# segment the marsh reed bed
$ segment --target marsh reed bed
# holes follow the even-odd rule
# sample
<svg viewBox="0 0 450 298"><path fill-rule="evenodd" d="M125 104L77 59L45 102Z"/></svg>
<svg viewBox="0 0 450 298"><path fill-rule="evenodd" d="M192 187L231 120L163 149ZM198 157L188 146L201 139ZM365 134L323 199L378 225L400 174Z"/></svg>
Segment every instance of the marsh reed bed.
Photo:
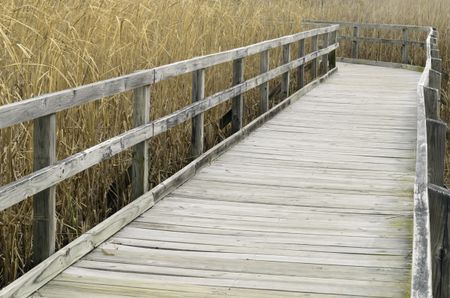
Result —
<svg viewBox="0 0 450 298"><path fill-rule="evenodd" d="M450 9L445 0L399 0L395 1L343 0L269 0L149 0L35 1L5 0L0 7L0 105L121 75L197 56L221 51L304 30L302 19L342 20L364 22L433 25L440 30L440 47L445 72L449 69L450 40L448 36ZM131 161L131 152L127 151L81 173L57 186L57 247L63 246L128 203L130 199L126 173ZM130 129L132 124L132 93L128 92L58 114L57 123L57 157L62 159ZM32 205L30 200L0 212L0 288L33 267L31 260ZM190 159L190 123L186 123L151 140L151 185L157 184L184 166ZM0 130L0 185L4 185L32 172L32 122ZM152 89L151 119L156 119L191 103L191 76L185 75L156 85ZM206 145L208 149L229 135L229 127L221 127L220 120L230 107L224 103L205 114ZM230 86L232 79L232 64L223 64L208 70L206 77L206 96ZM372 47L364 44L360 50L361 57L390 61L400 61L400 51L387 47ZM247 122L258 114L257 91L245 93L245 113ZM259 72L259 57L252 57L246 60L246 77ZM444 104L443 116L448 120L446 93L450 86L444 75ZM413 63L422 64L420 48L413 53ZM281 53L272 51L272 68L280 61ZM349 57L349 48L343 44L340 54ZM273 90L279 84L275 79L271 84Z"/></svg>

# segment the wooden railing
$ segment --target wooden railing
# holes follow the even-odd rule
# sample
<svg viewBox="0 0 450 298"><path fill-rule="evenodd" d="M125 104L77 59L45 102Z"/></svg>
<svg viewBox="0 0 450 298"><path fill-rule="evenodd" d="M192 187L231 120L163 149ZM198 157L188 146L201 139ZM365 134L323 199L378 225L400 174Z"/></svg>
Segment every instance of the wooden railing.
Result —
<svg viewBox="0 0 450 298"><path fill-rule="evenodd" d="M243 120L243 93L260 86L260 103L262 116L268 115L286 104L278 105L269 111L269 81L281 76L281 89L285 97L288 97L291 84L289 72L295 70L297 74L297 88L305 88L305 64L311 64L312 81L316 81L320 78L335 70L335 53L338 46L336 39L337 24L287 36L215 54L195 58L71 89L44 95L6 105L0 107L0 129L27 121L34 120L34 172L0 188L0 211L33 196L34 221L33 234L33 256L36 264L54 253L55 245L55 185L129 148L133 148L132 173L132 194L134 198L140 197L149 191L148 176L148 140L183 122L192 119L192 152L194 157L200 156L204 151L203 136L204 122L203 113L224 102L232 99L232 133L241 132ZM134 122L135 128L60 161L56 161L56 113L77 106L130 90L134 90ZM29 279L10 285L4 292L10 294L20 290L30 294L34 287L29 287L39 279L37 286L56 273L56 268L62 268L64 264L72 262L97 245L123 226L125 221L150 207L152 203L146 197L120 212L108 222L104 222L75 241L34 269L29 274ZM162 118L150 122L150 100L151 86L161 81L187 73L192 73L192 104ZM205 98L205 74L207 68L227 62L233 62L233 86ZM244 82L244 58L260 54L260 74ZM156 200L175 180L181 181L187 175L181 173L154 188L151 192L151 199ZM278 47L283 47L281 65L269 70L269 51ZM291 60L291 45L298 42L298 52L295 59ZM312 51L305 54L305 42L308 38L312 39ZM188 166L183 171L188 172L193 168ZM319 58L323 63L319 69ZM318 41L322 42L320 50Z"/></svg>
<svg viewBox="0 0 450 298"><path fill-rule="evenodd" d="M450 244L450 227L449 214L450 191L444 186L444 176L447 126L440 118L440 102L442 61L440 57L438 45L438 32L434 28L423 26L395 25L385 24L363 24L348 22L306 21L304 23L317 25L338 24L343 28L348 27L353 28L353 36L338 36L338 40L352 40L352 58L346 61L358 63L359 56L358 51L360 42L365 42L402 45L401 50L402 64L366 60L362 62L378 65L414 69L423 71L417 90L418 95L417 124L416 177L414 192L414 233L411 286L411 297L450 297L450 264L449 260ZM403 40L388 40L380 38L367 38L359 36L360 29L370 29L402 31ZM426 54L424 68L415 68L404 64L409 63L408 45L424 47ZM409 31L420 32L425 32L427 36L425 41L412 41L407 39Z"/></svg>
<svg viewBox="0 0 450 298"><path fill-rule="evenodd" d="M356 59L360 58L359 50L361 43L374 43L390 45L401 45L401 60L404 65L410 63L409 50L410 46L415 47L425 48L426 44L424 41L411 40L409 37L409 32L428 32L428 28L423 26L403 25L379 24L366 24L350 22L337 22L319 21L307 20L302 23L320 25L333 24L339 24L341 28L351 28L352 36L338 34L338 41L351 41L351 58ZM391 39L375 37L367 37L361 36L361 30L373 30L396 31L401 31L402 39Z"/></svg>

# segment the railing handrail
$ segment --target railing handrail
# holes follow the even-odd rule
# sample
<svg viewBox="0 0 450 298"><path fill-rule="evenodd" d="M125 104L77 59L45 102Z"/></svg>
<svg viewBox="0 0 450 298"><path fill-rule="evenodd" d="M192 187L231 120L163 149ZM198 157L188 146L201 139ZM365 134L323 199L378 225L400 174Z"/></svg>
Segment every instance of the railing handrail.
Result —
<svg viewBox="0 0 450 298"><path fill-rule="evenodd" d="M348 22L342 21L332 21L312 20L304 20L303 23L308 24L321 24L325 25L332 24L337 24L342 27L357 27L371 29L399 30L406 29L423 32L428 32L430 27L428 26L413 25L391 24L369 23Z"/></svg>
<svg viewBox="0 0 450 298"><path fill-rule="evenodd" d="M228 62L253 55L310 37L335 31L339 28L338 24L325 27L318 28L270 40L264 41L250 45L226 51L198 57L129 74L65 90L42 95L1 106L0 107L0 129L27 121L31 120L58 112L109 96L121 93L147 85L152 84L177 76L205 68Z"/></svg>

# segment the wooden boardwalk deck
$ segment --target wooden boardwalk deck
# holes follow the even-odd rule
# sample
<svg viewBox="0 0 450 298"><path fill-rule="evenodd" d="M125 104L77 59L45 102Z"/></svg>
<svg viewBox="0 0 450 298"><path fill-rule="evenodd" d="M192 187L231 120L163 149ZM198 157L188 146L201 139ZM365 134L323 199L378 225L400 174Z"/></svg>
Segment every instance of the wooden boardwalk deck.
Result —
<svg viewBox="0 0 450 298"><path fill-rule="evenodd" d="M412 251L416 132L416 91L420 73L405 70L353 64L340 64L338 72L201 170L196 176L177 189L107 241L63 272L35 293L35 297L325 297L346 296L383 297L406 297L410 291Z"/></svg>

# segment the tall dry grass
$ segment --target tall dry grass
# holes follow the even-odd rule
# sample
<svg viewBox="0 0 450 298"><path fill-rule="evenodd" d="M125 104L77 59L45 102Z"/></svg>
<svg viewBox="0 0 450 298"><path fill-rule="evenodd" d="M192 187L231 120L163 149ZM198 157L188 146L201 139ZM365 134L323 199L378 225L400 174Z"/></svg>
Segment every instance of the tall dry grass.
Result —
<svg viewBox="0 0 450 298"><path fill-rule="evenodd" d="M83 1L33 0L3 0L0 7L0 105L45 93L68 88L196 56L228 49L303 30L300 22L305 18L430 25L437 26L441 33L440 46L446 71L450 68L448 57L450 41L448 36L450 9L447 0L244 0L100 0ZM120 184L130 162L130 152L125 152L68 180L57 187L58 248L67 243L129 202L128 189L111 197L111 185ZM57 158L64 158L131 128L131 94L128 92L58 114ZM0 213L0 287L13 280L31 267L31 203L27 201ZM31 123L0 130L0 185L4 185L31 172ZM152 165L151 183L155 185L182 167L189 159L190 125L185 124L153 140L151 146ZM185 75L154 86L152 93L152 119L157 118L184 106L190 102L190 75ZM208 112L205 124L206 141L208 148L228 135L228 131L219 129L218 120L227 109L226 103ZM224 64L207 71L207 95L230 86L231 81L231 64ZM400 58L390 48L378 48L374 50L363 47L361 54L387 60L394 60ZM256 115L257 105L250 92L247 96L246 109L247 120ZM246 63L246 76L257 73L258 59L250 58ZM413 57L420 63L420 49Z"/></svg>

